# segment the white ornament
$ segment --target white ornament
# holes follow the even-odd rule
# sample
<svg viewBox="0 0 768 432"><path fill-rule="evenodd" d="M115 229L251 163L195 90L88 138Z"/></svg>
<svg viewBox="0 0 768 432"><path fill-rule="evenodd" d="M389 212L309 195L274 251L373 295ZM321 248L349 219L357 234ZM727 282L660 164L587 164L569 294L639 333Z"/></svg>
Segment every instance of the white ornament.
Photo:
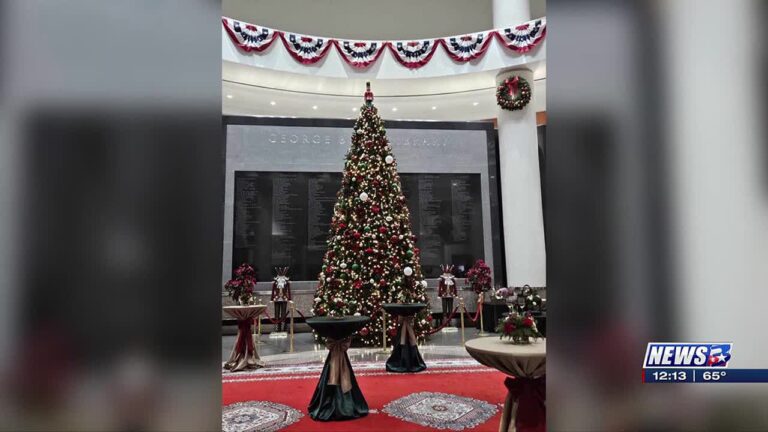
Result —
<svg viewBox="0 0 768 432"><path fill-rule="evenodd" d="M407 267L404 268L403 271L406 276L411 276L413 274L413 270L412 268L407 266Z"/></svg>
<svg viewBox="0 0 768 432"><path fill-rule="evenodd" d="M315 299L314 297L314 302L318 303L322 300L318 297L316 297Z"/></svg>
<svg viewBox="0 0 768 432"><path fill-rule="evenodd" d="M385 162L388 164L392 164L394 161L394 159L391 155L387 155L385 158Z"/></svg>
<svg viewBox="0 0 768 432"><path fill-rule="evenodd" d="M374 284L375 282L375 280L374 279L370 279L369 282L370 284Z"/></svg>
<svg viewBox="0 0 768 432"><path fill-rule="evenodd" d="M360 200L364 202L366 202L369 198L368 194L366 192L362 192L359 196Z"/></svg>
<svg viewBox="0 0 768 432"><path fill-rule="evenodd" d="M331 279L329 276L327 279L326 277L326 282L330 282L331 280Z"/></svg>
<svg viewBox="0 0 768 432"><path fill-rule="evenodd" d="M421 283L422 287L427 288L428 284L426 280L422 280Z"/></svg>
<svg viewBox="0 0 768 432"><path fill-rule="evenodd" d="M341 263L340 266L342 269L346 269L347 268L347 264L345 263Z"/></svg>
<svg viewBox="0 0 768 432"><path fill-rule="evenodd" d="M362 315L358 312L354 313L354 316L360 316Z"/></svg>
<svg viewBox="0 0 768 432"><path fill-rule="evenodd" d="M393 220L391 216L388 216L385 218L387 222L391 222Z"/></svg>

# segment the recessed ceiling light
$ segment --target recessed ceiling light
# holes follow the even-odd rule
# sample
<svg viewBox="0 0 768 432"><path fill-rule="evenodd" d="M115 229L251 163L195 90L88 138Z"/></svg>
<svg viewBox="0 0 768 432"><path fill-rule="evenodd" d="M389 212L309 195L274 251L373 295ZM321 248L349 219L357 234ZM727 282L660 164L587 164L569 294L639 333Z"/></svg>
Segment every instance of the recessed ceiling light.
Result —
<svg viewBox="0 0 768 432"><path fill-rule="evenodd" d="M357 107L353 107L352 110L354 112L356 112L358 108Z"/></svg>
<svg viewBox="0 0 768 432"><path fill-rule="evenodd" d="M473 106L477 106L479 103L480 102L473 102Z"/></svg>
<svg viewBox="0 0 768 432"><path fill-rule="evenodd" d="M229 99L231 99L234 97L232 96L234 95L228 94L225 96Z"/></svg>
<svg viewBox="0 0 768 432"><path fill-rule="evenodd" d="M314 110L316 110L319 108L317 107L319 106L316 105L312 106L313 111Z"/></svg>
<svg viewBox="0 0 768 432"><path fill-rule="evenodd" d="M438 108L436 106L432 106L431 108L432 110L436 110Z"/></svg>
<svg viewBox="0 0 768 432"><path fill-rule="evenodd" d="M274 106L275 104L276 106L276 102L274 101L270 101L270 105Z"/></svg>
<svg viewBox="0 0 768 432"><path fill-rule="evenodd" d="M397 107L393 107L392 110L393 111L397 111L398 110Z"/></svg>

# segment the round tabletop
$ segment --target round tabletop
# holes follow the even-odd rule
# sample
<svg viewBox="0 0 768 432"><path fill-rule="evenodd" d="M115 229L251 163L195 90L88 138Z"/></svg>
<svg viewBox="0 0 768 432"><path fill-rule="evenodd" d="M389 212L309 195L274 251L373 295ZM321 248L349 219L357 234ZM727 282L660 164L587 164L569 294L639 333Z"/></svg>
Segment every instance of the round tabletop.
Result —
<svg viewBox="0 0 768 432"><path fill-rule="evenodd" d="M391 303L387 303L382 305L383 309L389 313L393 315L404 316L410 316L414 315L428 306L424 303L409 303L403 304Z"/></svg>
<svg viewBox="0 0 768 432"><path fill-rule="evenodd" d="M466 341L465 347L469 354L479 362L487 366L492 367L508 375L529 378L537 378L546 374L546 340L542 338L529 344L519 345L494 337L482 337Z"/></svg>
<svg viewBox="0 0 768 432"><path fill-rule="evenodd" d="M265 311L267 307L266 305L235 305L233 306L223 306L222 309L228 314L234 318L239 320L243 320L256 317Z"/></svg>
<svg viewBox="0 0 768 432"><path fill-rule="evenodd" d="M346 316L341 318L329 317L317 317L307 318L305 322L322 337L330 338L335 340L339 340L348 337L361 328L371 319L367 316Z"/></svg>

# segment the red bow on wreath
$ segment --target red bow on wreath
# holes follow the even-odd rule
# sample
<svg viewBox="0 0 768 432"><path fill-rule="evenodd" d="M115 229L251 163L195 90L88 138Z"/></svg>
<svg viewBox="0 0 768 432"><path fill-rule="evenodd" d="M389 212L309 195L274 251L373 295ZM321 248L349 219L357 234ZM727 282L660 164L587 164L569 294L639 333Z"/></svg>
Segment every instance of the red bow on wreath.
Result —
<svg viewBox="0 0 768 432"><path fill-rule="evenodd" d="M518 90L519 82L519 78L518 76L514 76L511 80L507 80L507 86L510 96L514 97L517 94Z"/></svg>

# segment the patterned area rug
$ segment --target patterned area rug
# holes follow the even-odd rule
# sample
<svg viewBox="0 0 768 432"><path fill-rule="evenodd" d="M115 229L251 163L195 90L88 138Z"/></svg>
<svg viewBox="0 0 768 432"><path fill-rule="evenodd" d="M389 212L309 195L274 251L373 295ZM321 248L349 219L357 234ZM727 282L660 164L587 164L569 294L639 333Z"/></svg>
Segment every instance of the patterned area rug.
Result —
<svg viewBox="0 0 768 432"><path fill-rule="evenodd" d="M251 401L247 402L240 402L225 406L222 410L222 430L225 432L275 432L284 428L300 420L303 416L299 411L288 406L277 403L262 401Z"/></svg>
<svg viewBox="0 0 768 432"><path fill-rule="evenodd" d="M383 432L427 432L441 429L445 432L498 432L502 405L507 393L504 383L505 375L493 369L463 359L427 360L428 370L415 374L387 373L382 362L355 362L353 366L358 383L370 409L369 416L350 421L318 423L309 417L307 409L320 375L318 365L273 365L262 369L232 374L224 374L222 378L222 397L224 416L223 430L241 432L274 431L281 426L280 432ZM288 407L303 414L303 418L285 416L288 421L281 422L268 407L280 407L284 411ZM233 414L237 406L254 406L262 408L260 413L243 412Z"/></svg>
<svg viewBox="0 0 768 432"><path fill-rule="evenodd" d="M385 405L382 411L401 420L436 429L448 429L458 431L474 427L483 423L495 415L498 410L496 406L480 400L445 393L425 392L418 392L398 399Z"/></svg>

